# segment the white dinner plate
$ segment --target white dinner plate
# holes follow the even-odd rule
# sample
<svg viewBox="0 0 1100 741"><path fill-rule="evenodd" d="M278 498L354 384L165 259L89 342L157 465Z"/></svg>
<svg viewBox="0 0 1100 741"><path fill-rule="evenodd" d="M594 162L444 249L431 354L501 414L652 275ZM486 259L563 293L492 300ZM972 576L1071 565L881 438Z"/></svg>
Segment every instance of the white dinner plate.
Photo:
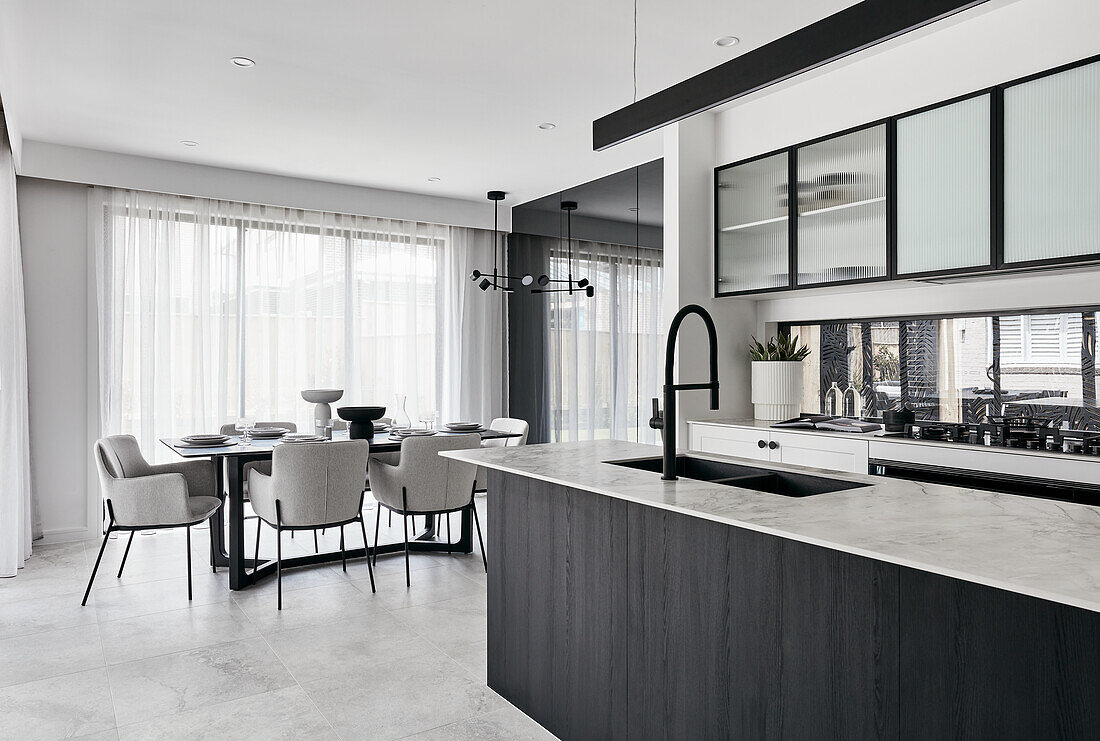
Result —
<svg viewBox="0 0 1100 741"><path fill-rule="evenodd" d="M190 448L217 448L237 445L236 441L230 440L205 443L207 442L189 442L181 440L177 445L177 447Z"/></svg>

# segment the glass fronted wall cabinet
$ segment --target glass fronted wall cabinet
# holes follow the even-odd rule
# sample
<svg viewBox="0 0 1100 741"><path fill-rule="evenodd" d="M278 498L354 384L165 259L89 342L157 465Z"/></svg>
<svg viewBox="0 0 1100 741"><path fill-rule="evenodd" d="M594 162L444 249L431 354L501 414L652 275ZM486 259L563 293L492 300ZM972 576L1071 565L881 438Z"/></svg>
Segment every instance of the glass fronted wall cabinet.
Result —
<svg viewBox="0 0 1100 741"><path fill-rule="evenodd" d="M1047 260L1071 260L1100 254L1100 63L1093 63L1006 87L1004 95L1004 263L1023 264Z"/></svg>
<svg viewBox="0 0 1100 741"><path fill-rule="evenodd" d="M1095 135L1100 115L1100 58L1089 59L781 151L715 169L715 296L721 296L878 280L994 271L1100 261L1100 136Z"/></svg>
<svg viewBox="0 0 1100 741"><path fill-rule="evenodd" d="M897 275L906 276L977 267L992 267L992 189L992 93L984 94L898 118L896 126L896 213Z"/></svg>
<svg viewBox="0 0 1100 741"><path fill-rule="evenodd" d="M790 286L789 253L789 154L784 151L720 169L716 172L716 194L718 218L716 288L718 293L774 290Z"/></svg>
<svg viewBox="0 0 1100 741"><path fill-rule="evenodd" d="M797 285L802 286L880 278L887 276L887 183L886 124L881 124L797 148Z"/></svg>

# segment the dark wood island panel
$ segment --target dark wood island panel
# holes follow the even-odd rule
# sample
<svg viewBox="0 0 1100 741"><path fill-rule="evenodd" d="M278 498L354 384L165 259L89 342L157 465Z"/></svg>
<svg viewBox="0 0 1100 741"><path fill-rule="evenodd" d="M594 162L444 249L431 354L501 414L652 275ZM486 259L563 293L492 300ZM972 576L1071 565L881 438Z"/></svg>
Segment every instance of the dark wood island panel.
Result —
<svg viewBox="0 0 1100 741"><path fill-rule="evenodd" d="M488 685L562 739L702 739L1095 738L1100 634L1099 614L608 496L490 470Z"/></svg>

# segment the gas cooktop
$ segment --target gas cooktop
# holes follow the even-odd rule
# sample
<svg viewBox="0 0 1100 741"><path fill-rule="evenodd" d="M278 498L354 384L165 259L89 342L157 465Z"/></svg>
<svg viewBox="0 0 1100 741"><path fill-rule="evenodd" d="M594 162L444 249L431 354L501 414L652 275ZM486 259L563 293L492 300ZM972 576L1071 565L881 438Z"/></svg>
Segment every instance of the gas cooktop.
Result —
<svg viewBox="0 0 1100 741"><path fill-rule="evenodd" d="M919 421L907 425L903 434L905 438L994 447L999 447L1082 455L1100 456L1100 432L1096 431L1061 429L1050 426L1048 422L1028 417L989 418L981 423L961 423L930 421Z"/></svg>

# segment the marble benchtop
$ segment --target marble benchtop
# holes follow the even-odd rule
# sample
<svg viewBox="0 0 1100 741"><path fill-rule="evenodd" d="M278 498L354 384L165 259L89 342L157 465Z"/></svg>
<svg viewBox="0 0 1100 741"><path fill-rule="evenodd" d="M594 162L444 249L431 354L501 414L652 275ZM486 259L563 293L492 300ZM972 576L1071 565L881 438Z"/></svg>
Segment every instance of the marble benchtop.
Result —
<svg viewBox="0 0 1100 741"><path fill-rule="evenodd" d="M1100 612L1100 508L978 490L694 453L694 457L871 484L860 488L802 498L789 497L694 480L662 481L660 474L612 465L608 461L661 456L661 447L620 441L595 441L449 451L441 455L515 474L909 567Z"/></svg>

